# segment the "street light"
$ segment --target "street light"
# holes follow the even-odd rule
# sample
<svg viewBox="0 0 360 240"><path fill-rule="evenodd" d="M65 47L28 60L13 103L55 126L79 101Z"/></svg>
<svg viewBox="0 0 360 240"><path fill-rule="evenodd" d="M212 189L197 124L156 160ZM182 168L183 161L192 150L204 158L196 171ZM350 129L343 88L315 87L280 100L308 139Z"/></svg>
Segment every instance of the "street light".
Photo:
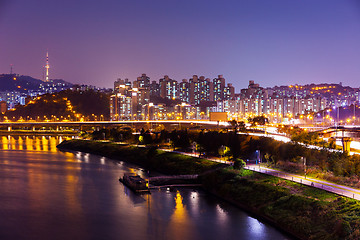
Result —
<svg viewBox="0 0 360 240"><path fill-rule="evenodd" d="M261 160L260 150L257 150L255 151L256 155L256 165L259 164L259 168L260 168L260 164Z"/></svg>
<svg viewBox="0 0 360 240"><path fill-rule="evenodd" d="M354 104L353 115L353 125L355 125L356 115L356 101L354 101L353 106Z"/></svg>
<svg viewBox="0 0 360 240"><path fill-rule="evenodd" d="M304 167L304 174L306 180L307 169L306 166L306 157L301 157L303 161Z"/></svg>

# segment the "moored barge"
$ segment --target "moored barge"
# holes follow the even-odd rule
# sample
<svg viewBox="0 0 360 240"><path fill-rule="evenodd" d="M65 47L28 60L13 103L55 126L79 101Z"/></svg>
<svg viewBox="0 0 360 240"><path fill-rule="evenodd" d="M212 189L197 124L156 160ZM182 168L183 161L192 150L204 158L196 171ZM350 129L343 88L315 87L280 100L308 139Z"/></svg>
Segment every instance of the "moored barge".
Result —
<svg viewBox="0 0 360 240"><path fill-rule="evenodd" d="M123 183L123 184L131 189L136 192L147 192L151 191L149 189L148 182L144 179L142 178L138 175L133 175L125 173L123 177L118 179Z"/></svg>

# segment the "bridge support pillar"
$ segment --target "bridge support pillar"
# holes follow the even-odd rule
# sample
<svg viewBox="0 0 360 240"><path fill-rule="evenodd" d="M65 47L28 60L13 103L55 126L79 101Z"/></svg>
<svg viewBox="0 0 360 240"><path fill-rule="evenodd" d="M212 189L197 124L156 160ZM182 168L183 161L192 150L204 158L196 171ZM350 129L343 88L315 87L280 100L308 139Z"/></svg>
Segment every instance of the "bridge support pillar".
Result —
<svg viewBox="0 0 360 240"><path fill-rule="evenodd" d="M34 125L33 127L32 125L32 131L35 131L36 130Z"/></svg>
<svg viewBox="0 0 360 240"><path fill-rule="evenodd" d="M350 151L350 144L352 140L351 138L347 137L343 137L342 140L343 151L345 154L345 152L349 153Z"/></svg>
<svg viewBox="0 0 360 240"><path fill-rule="evenodd" d="M56 131L59 131L59 126L56 126Z"/></svg>
<svg viewBox="0 0 360 240"><path fill-rule="evenodd" d="M12 131L12 127L10 126L8 126L8 131Z"/></svg>

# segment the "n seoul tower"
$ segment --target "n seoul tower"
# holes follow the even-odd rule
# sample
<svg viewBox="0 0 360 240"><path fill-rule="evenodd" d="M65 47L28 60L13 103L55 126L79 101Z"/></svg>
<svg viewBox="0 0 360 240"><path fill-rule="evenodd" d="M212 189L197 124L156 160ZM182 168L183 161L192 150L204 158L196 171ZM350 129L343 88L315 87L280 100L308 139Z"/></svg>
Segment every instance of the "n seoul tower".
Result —
<svg viewBox="0 0 360 240"><path fill-rule="evenodd" d="M50 69L48 57L48 52L47 50L46 57L46 66L45 64L46 73L45 82L49 82L49 67Z"/></svg>

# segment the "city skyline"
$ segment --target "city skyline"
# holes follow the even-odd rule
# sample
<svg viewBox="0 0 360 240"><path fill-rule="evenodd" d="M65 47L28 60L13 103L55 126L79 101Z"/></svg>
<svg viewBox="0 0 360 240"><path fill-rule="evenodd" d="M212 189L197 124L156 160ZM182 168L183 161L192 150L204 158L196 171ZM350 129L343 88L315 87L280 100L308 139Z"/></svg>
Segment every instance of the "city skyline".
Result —
<svg viewBox="0 0 360 240"><path fill-rule="evenodd" d="M360 39L360 5L355 1L303 1L299 2L281 1L244 1L236 2L198 1L193 3L160 1L152 2L108 1L101 5L95 3L64 1L60 3L50 3L40 0L29 2L20 0L15 2L5 1L0 2L0 29L3 33L0 37L0 42L3 47L0 59L0 73L8 73L12 63L14 72L23 75L28 75L42 79L46 52L49 51L49 60L51 67L49 74L50 79L63 79L72 83L87 84L102 87L111 87L117 78L128 78L133 82L141 73L145 73L155 81L166 75L179 82L184 78L188 79L195 74L211 78L221 75L238 90L246 87L250 79L265 87L295 84L341 83L358 88L360 53L358 43Z"/></svg>

